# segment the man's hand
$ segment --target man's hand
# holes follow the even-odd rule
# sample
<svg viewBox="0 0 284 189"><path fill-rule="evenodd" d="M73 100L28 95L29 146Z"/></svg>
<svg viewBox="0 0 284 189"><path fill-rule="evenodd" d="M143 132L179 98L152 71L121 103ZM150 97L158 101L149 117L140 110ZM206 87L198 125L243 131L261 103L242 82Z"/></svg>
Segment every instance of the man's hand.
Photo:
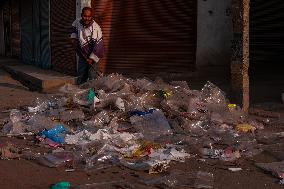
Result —
<svg viewBox="0 0 284 189"><path fill-rule="evenodd" d="M93 60L91 59L87 59L87 63L91 65L93 64Z"/></svg>

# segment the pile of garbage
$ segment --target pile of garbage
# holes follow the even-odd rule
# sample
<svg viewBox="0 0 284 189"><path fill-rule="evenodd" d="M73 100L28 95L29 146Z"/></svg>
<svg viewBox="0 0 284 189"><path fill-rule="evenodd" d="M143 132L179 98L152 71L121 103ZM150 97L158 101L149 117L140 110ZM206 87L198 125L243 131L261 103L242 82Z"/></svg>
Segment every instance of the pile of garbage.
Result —
<svg viewBox="0 0 284 189"><path fill-rule="evenodd" d="M187 158L198 155L202 159L214 159L224 161L234 161L242 157L251 157L261 152L264 148L258 141L263 139L264 135L260 136L256 133L264 128L263 123L250 118L236 105L229 102L223 91L208 81L201 90L191 90L186 81L175 81L167 83L160 79L153 81L146 78L138 79L130 79L118 74L109 74L80 86L68 84L64 85L57 94L47 99L36 99L34 106L20 110L14 109L10 111L10 119L3 127L2 134L11 136L15 135L36 134L36 142L40 145L53 149L51 153L43 154L22 154L23 157L49 167L67 166L76 169L92 170L100 169L110 166L121 165L133 170L140 170L147 171L151 174L163 172L167 170L172 161L185 162ZM145 181L147 185L163 184L169 187L176 187L178 182L169 183L169 178ZM213 177L212 173L197 172L194 177L206 175L207 183L213 183ZM177 178L183 176L178 171L165 177ZM205 185L201 183L199 188L213 188L212 184ZM185 178L181 185L191 186ZM278 175L283 179L283 168Z"/></svg>

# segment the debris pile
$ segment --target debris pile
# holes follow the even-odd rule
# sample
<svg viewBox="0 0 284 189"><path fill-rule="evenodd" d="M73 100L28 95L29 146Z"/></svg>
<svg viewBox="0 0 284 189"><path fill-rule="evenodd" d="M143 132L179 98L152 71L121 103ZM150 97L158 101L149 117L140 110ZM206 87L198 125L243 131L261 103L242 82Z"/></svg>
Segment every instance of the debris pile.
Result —
<svg viewBox="0 0 284 189"><path fill-rule="evenodd" d="M36 142L44 147L51 148L53 152L46 154L38 154L30 152L28 156L23 152L20 156L49 167L67 166L73 169L95 170L110 166L122 165L130 169L147 171L151 174L165 172L171 165L171 161L184 162L189 158L198 156L203 160L235 161L242 157L252 157L266 148L258 134L264 128L264 124L250 118L236 105L230 103L223 92L211 82L207 82L200 91L191 89L185 81L174 81L168 84L160 79L153 81L145 78L133 80L118 74L111 74L79 86L67 84L60 89L59 93L47 99L36 99L34 107L28 107L23 110L14 109L10 111L10 118L1 131L5 135L19 135L27 133L34 133ZM213 188L213 174L204 172L190 173L181 173L177 171L155 180L144 181L144 184L156 186L166 185L167 187L174 188L180 186L202 188ZM1 147L1 158L9 157L14 158L10 147ZM283 170L269 170L283 179ZM270 165L258 164L262 168L267 170ZM284 136L280 134L269 138L279 139Z"/></svg>

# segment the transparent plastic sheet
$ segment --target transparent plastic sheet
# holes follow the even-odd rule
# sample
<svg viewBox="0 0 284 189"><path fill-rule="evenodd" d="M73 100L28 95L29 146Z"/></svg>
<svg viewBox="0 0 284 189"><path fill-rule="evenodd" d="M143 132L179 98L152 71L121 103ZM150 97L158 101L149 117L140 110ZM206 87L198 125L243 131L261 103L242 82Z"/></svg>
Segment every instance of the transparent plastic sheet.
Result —
<svg viewBox="0 0 284 189"><path fill-rule="evenodd" d="M168 168L171 161L175 161L184 162L186 158L190 157L190 155L183 150L177 150L175 147L169 146L165 148L159 148L159 144L153 144L148 142L145 146L141 147L141 145L132 152L131 156L127 159L120 158L120 163L124 166L130 169L135 170L141 171L141 170L145 171L149 171L150 174L153 174L163 172ZM150 157L145 159L146 155L148 157ZM131 158L133 159L128 159Z"/></svg>
<svg viewBox="0 0 284 189"><path fill-rule="evenodd" d="M126 111L130 111L134 110L143 111L150 108L160 108L161 106L160 104L162 100L162 98L157 95L156 94L154 91L147 91L149 92L135 94L129 95L125 97L125 109Z"/></svg>
<svg viewBox="0 0 284 189"><path fill-rule="evenodd" d="M192 136L201 136L205 135L210 126L210 123L208 121L204 120L205 121L200 120L200 121L195 120L183 119L181 125L181 126L186 132Z"/></svg>
<svg viewBox="0 0 284 189"><path fill-rule="evenodd" d="M186 116L191 119L199 119L205 115L208 111L208 110L205 104L200 98L195 96L195 97L190 98L187 106L187 112Z"/></svg>
<svg viewBox="0 0 284 189"><path fill-rule="evenodd" d="M107 144L100 142L102 141L94 141L94 142L86 144L81 146L81 149L78 149L75 155L75 167L81 169L88 170L90 171L96 169L102 169L110 167L117 165L119 161L118 158L119 153L117 152L118 148L115 147L106 143Z"/></svg>
<svg viewBox="0 0 284 189"><path fill-rule="evenodd" d="M10 117L10 121L3 125L2 133L7 134L17 134L24 133L27 129L27 125L22 122L26 120L22 117L24 117L20 110L14 109L13 108L10 112L9 119Z"/></svg>
<svg viewBox="0 0 284 189"><path fill-rule="evenodd" d="M169 167L170 160L151 160L153 159L145 160L130 160L120 159L120 164L132 170L139 171L149 171L150 174L158 173L163 172Z"/></svg>
<svg viewBox="0 0 284 189"><path fill-rule="evenodd" d="M105 93L105 91L101 90L98 91L98 96L99 100L98 102L94 104L94 108L100 110L104 109L105 108L111 108L115 107L120 110L125 111L124 99L123 99L120 97L115 93Z"/></svg>
<svg viewBox="0 0 284 189"><path fill-rule="evenodd" d="M161 105L163 109L171 114L174 113L176 114L178 112L187 112L188 108L188 104L189 104L192 97L190 94L187 94L179 90L175 90L177 91L172 91L172 95L165 99L161 102Z"/></svg>
<svg viewBox="0 0 284 189"><path fill-rule="evenodd" d="M56 167L63 166L65 164L69 162L72 163L74 157L73 152L67 151L58 151L60 152L55 152L42 156L36 158L36 161L40 164L49 167Z"/></svg>
<svg viewBox="0 0 284 189"><path fill-rule="evenodd" d="M98 169L115 165L118 163L118 158L124 156L130 156L134 149L138 148L138 145L136 143L137 140L141 139L142 136L138 134L124 133L116 133L112 134L105 130L98 130L98 132L94 134L90 134L87 139L85 143L80 141L75 144L82 146L81 149L77 150L77 162L85 162L83 168L89 170L94 169ZM69 138L67 136L66 141L69 141Z"/></svg>
<svg viewBox="0 0 284 189"><path fill-rule="evenodd" d="M114 151L119 151L119 147L120 148L126 148L132 145L136 144L136 141L141 139L142 135L138 133L130 133L126 132L118 133L112 133L110 130L106 129L98 129L96 133L92 133L86 130L81 131L73 135L66 135L65 140L67 144L72 144L81 145L92 142L93 141L105 141L107 145L108 144L118 147L118 148L112 148L116 150Z"/></svg>
<svg viewBox="0 0 284 189"><path fill-rule="evenodd" d="M87 158L86 159L86 164L85 169L88 170L99 169L103 169L108 168L113 166L118 165L119 162L118 157L115 153L111 152L104 151L106 152L102 153L99 153L91 157Z"/></svg>
<svg viewBox="0 0 284 189"><path fill-rule="evenodd" d="M82 122L83 125L93 127L102 127L109 123L111 119L109 115L110 113L109 111L103 110L101 111L95 115L89 120L85 121Z"/></svg>
<svg viewBox="0 0 284 189"><path fill-rule="evenodd" d="M173 134L173 133L169 124L167 120L162 111L158 110L155 110L153 113L144 115L145 116L131 116L130 119L131 124L133 125L135 129L136 129L143 134L146 140L152 140L162 135L169 135Z"/></svg>
<svg viewBox="0 0 284 189"><path fill-rule="evenodd" d="M37 97L34 104L37 106L33 107L28 107L28 110L30 113L43 112L49 108L49 102L47 100L43 100L38 98Z"/></svg>
<svg viewBox="0 0 284 189"><path fill-rule="evenodd" d="M190 90L190 89L187 82L185 81L173 81L169 83L171 84L169 85L171 85L176 88L178 87L182 88L185 92L189 92Z"/></svg>
<svg viewBox="0 0 284 189"><path fill-rule="evenodd" d="M149 156L150 158L158 160L167 160L174 161L185 162L185 159L190 157L190 154L187 153L182 149L177 150L177 148L168 146L170 147L167 148L157 149L152 150L150 155L149 153Z"/></svg>
<svg viewBox="0 0 284 189"><path fill-rule="evenodd" d="M165 176L149 180L143 181L141 181L147 185L155 186L161 188L202 188L209 189L213 188L214 180L213 174L205 172L199 171L197 173L193 173L183 172L179 170L173 170L171 173Z"/></svg>
<svg viewBox="0 0 284 189"><path fill-rule="evenodd" d="M112 74L105 76L97 79L97 80L94 81L94 86L96 90L101 89L107 92L108 93L116 92L122 89L123 88L126 81L126 77L125 79L122 75L116 74Z"/></svg>
<svg viewBox="0 0 284 189"><path fill-rule="evenodd" d="M67 122L73 120L78 120L82 121L85 117L85 116L82 110L66 110L62 112L60 112L60 120L64 121L62 122Z"/></svg>
<svg viewBox="0 0 284 189"><path fill-rule="evenodd" d="M73 135L66 135L65 138L66 143L69 144L83 145L84 144L92 142L90 141L101 140L107 140L111 138L111 135L108 130L104 129L99 129L96 133L92 133L86 130L83 130Z"/></svg>
<svg viewBox="0 0 284 189"><path fill-rule="evenodd" d="M146 78L141 78L143 79L138 79L133 83L134 85L139 91L140 92L152 91L157 89L157 86L150 80Z"/></svg>
<svg viewBox="0 0 284 189"><path fill-rule="evenodd" d="M65 137L65 142L68 144L73 144L80 145L88 143L91 141L91 137L92 133L91 133L86 130L82 130L84 131L81 131L73 135L68 135L68 133Z"/></svg>
<svg viewBox="0 0 284 189"><path fill-rule="evenodd" d="M120 132L122 133L117 133L113 134L110 140L111 143L116 146L122 148L127 148L132 147L137 145L137 141L142 140L143 138L143 137L140 133L136 133Z"/></svg>
<svg viewBox="0 0 284 189"><path fill-rule="evenodd" d="M143 111L145 110L144 105L145 104L142 100L141 98L140 100L140 94L135 94L137 95L132 94L134 95L130 95L126 97L125 101L125 105L126 111L136 110Z"/></svg>
<svg viewBox="0 0 284 189"><path fill-rule="evenodd" d="M83 89L75 93L72 94L74 103L84 106L88 106L92 104L91 100L90 102L88 98L89 90L91 89Z"/></svg>
<svg viewBox="0 0 284 189"><path fill-rule="evenodd" d="M225 107L228 104L223 91L215 85L209 81L207 81L207 82L204 86L201 91L201 99L206 102L212 104L223 104Z"/></svg>
<svg viewBox="0 0 284 189"><path fill-rule="evenodd" d="M53 121L52 122L52 117L49 117L45 115L41 114L33 114L29 119L28 121L27 119L27 124L29 125L28 130L34 132L39 132L45 129L50 129L57 123Z"/></svg>
<svg viewBox="0 0 284 189"><path fill-rule="evenodd" d="M88 106L92 104L92 102L88 100L88 94L90 90L90 87L87 88L83 86L79 86L82 88L79 88L78 86L70 84L66 84L60 88L59 91L60 92L66 94L70 98L71 96L72 101L77 104L84 106Z"/></svg>

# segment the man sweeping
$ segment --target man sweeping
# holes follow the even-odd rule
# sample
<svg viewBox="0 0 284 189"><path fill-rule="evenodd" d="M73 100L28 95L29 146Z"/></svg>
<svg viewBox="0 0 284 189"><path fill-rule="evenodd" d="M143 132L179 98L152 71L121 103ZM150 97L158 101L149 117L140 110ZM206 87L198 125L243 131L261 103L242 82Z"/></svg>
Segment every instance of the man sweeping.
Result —
<svg viewBox="0 0 284 189"><path fill-rule="evenodd" d="M92 13L92 8L88 7L85 7L82 9L81 18L77 19L73 22L72 27L71 39L77 54L79 57L78 65L77 69L78 83L79 84L85 83L88 79L96 79L94 78L89 78L89 71L92 72L97 76L100 74L99 69L98 62L103 56L104 51L103 46L102 32L100 26L93 20Z"/></svg>

